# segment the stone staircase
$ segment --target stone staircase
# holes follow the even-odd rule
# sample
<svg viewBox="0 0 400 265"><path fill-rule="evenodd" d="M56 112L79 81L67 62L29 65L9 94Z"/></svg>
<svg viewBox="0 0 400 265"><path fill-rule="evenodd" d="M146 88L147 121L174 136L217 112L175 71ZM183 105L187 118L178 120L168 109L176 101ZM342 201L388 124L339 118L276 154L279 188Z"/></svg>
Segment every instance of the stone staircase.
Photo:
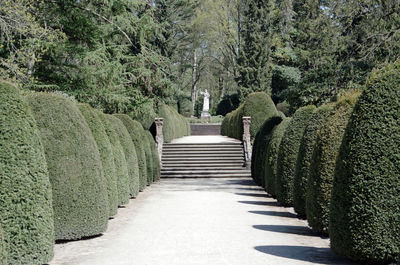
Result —
<svg viewBox="0 0 400 265"><path fill-rule="evenodd" d="M244 167L244 155L242 142L234 142L232 143L172 143L163 145L162 165L161 174L161 178L214 178L218 177L222 178L241 177L251 177L251 172Z"/></svg>

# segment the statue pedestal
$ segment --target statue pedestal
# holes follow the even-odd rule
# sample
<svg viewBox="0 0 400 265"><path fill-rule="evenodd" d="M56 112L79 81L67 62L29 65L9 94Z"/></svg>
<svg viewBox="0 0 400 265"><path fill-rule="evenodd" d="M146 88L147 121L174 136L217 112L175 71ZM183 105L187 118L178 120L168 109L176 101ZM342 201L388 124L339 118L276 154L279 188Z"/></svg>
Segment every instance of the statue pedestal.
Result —
<svg viewBox="0 0 400 265"><path fill-rule="evenodd" d="M207 123L210 121L211 116L208 111L202 111L201 116L201 118L202 122Z"/></svg>

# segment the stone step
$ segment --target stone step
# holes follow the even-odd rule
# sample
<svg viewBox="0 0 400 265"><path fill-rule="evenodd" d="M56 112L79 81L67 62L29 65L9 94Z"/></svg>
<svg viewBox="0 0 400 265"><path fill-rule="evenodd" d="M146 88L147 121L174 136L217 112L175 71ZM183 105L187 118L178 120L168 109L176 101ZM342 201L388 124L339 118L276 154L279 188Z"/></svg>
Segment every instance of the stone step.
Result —
<svg viewBox="0 0 400 265"><path fill-rule="evenodd" d="M188 168L195 167L202 167L200 166L209 167L242 167L244 163L244 161L238 163L238 161L234 161L229 163L224 163L209 161L199 161L194 163L190 161L165 161L162 163L163 167L190 167Z"/></svg>
<svg viewBox="0 0 400 265"><path fill-rule="evenodd" d="M238 166L234 166L218 167L209 167L211 166L203 167L197 167L188 167L184 166L178 167L179 166L169 167L164 166L161 168L161 172L170 171L213 171L222 169L225 170L240 170L244 169L242 165L239 164Z"/></svg>
<svg viewBox="0 0 400 265"><path fill-rule="evenodd" d="M162 159L162 163L166 162L175 161L180 162L187 161L191 161L191 163L208 163L212 162L223 163L235 163L244 161L244 157L223 157L219 156L221 157L169 157L167 158L163 157Z"/></svg>
<svg viewBox="0 0 400 265"><path fill-rule="evenodd" d="M191 131L191 135L220 135L221 128L221 124L197 124L194 123L190 124Z"/></svg>
<svg viewBox="0 0 400 265"><path fill-rule="evenodd" d="M162 159L167 158L177 158L181 157L185 158L198 158L209 157L213 157L217 158L222 156L225 157L243 157L243 153L233 153L235 154L227 153L220 153L222 154L214 153L175 153L171 154L164 154L162 155Z"/></svg>
<svg viewBox="0 0 400 265"><path fill-rule="evenodd" d="M174 147L172 148L179 147L177 148L184 147L196 148L213 147L219 147L223 148L230 147L241 147L243 146L242 143L196 143L192 144L184 143L173 143L165 144L164 142L163 147L164 148L169 148Z"/></svg>
<svg viewBox="0 0 400 265"><path fill-rule="evenodd" d="M207 175L203 174L194 174L190 175L186 174L174 175L161 175L161 178L211 178L209 177L216 178L247 178L251 177L251 173L247 173L229 174L222 173L220 174Z"/></svg>
<svg viewBox="0 0 400 265"><path fill-rule="evenodd" d="M234 151L243 152L243 148L241 147L209 147L211 148L204 147L198 148L184 147L178 148L180 147L174 148L176 147L172 148L163 148L163 153L166 152L184 152L191 151L195 152L208 151L231 151L236 152Z"/></svg>
<svg viewBox="0 0 400 265"><path fill-rule="evenodd" d="M238 154L236 153L242 154L243 152L243 150L237 149L231 149L227 150L223 149L219 149L211 150L213 149L207 150L208 149L195 150L191 149L193 150L163 150L163 154L197 154L208 153L219 154L223 153Z"/></svg>

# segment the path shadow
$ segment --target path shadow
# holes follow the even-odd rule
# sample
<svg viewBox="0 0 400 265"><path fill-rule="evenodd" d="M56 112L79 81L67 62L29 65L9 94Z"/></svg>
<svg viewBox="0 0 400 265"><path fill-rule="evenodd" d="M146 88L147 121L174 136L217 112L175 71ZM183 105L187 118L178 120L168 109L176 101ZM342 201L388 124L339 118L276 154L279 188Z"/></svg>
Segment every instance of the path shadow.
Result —
<svg viewBox="0 0 400 265"><path fill-rule="evenodd" d="M268 211L249 211L249 213L264 215L267 215L281 217L293 218L297 218L299 217L295 214L288 212L269 211Z"/></svg>
<svg viewBox="0 0 400 265"><path fill-rule="evenodd" d="M102 232L101 234L90 236L85 237L78 239L64 240L66 239L56 240L55 243L58 244L65 244L70 242L83 241L94 239L99 237L103 236Z"/></svg>
<svg viewBox="0 0 400 265"><path fill-rule="evenodd" d="M278 207L280 206L276 203L278 202L270 201L238 201L239 203L255 205L266 206L274 206Z"/></svg>
<svg viewBox="0 0 400 265"><path fill-rule="evenodd" d="M233 185L238 185L249 186L253 186L258 187L255 182L251 179L236 179L232 180L228 180L227 183Z"/></svg>
<svg viewBox="0 0 400 265"><path fill-rule="evenodd" d="M259 194L261 193L236 193L234 194L244 196L255 197L270 198L272 197L270 195L266 193L262 194L263 193Z"/></svg>
<svg viewBox="0 0 400 265"><path fill-rule="evenodd" d="M304 226L300 226L282 225L254 225L253 227L260 230L274 232L280 233L291 234L306 236L310 236L324 238L328 238L323 236L322 236L314 232L309 228Z"/></svg>
<svg viewBox="0 0 400 265"><path fill-rule="evenodd" d="M327 247L320 247L298 246L277 245L271 246L258 246L254 247L257 251L274 256L303 261L319 264L327 264L331 265L338 264L336 265L356 264L345 259L333 253L331 249Z"/></svg>
<svg viewBox="0 0 400 265"><path fill-rule="evenodd" d="M253 188L233 188L237 190L250 191L264 191L264 190L260 188L255 187Z"/></svg>

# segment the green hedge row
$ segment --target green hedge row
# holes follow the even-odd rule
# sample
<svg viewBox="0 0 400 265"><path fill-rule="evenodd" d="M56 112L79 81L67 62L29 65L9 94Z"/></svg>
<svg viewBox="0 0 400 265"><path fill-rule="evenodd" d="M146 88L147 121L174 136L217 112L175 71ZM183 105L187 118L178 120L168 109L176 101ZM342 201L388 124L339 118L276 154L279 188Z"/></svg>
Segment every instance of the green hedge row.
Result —
<svg viewBox="0 0 400 265"><path fill-rule="evenodd" d="M106 230L109 214L107 192L103 174L100 156L97 145L89 128L84 118L75 104L62 96L45 93L35 93L27 96L26 98L32 110L39 129L41 138L44 148L52 188L53 200L55 235L55 239L77 239L102 233Z"/></svg>
<svg viewBox="0 0 400 265"><path fill-rule="evenodd" d="M320 129L318 134L312 156L309 178L306 195L306 212L309 225L317 232L323 234L328 234L329 214L329 206L331 194L333 178L336 164L336 160L343 137L344 131L347 125L348 121L358 97L360 93L350 93L339 100L335 105L325 120Z"/></svg>
<svg viewBox="0 0 400 265"><path fill-rule="evenodd" d="M117 214L118 204L118 200L117 177L116 168L114 160L113 147L108 136L104 125L101 119L96 111L86 104L78 104L78 106L87 123L90 128L99 150L103 170L106 182L107 190L107 195L109 206L109 216L111 217Z"/></svg>
<svg viewBox="0 0 400 265"><path fill-rule="evenodd" d="M333 183L333 188L330 209L330 223L329 228L332 249L339 254L364 263L387 263L397 259L400 263L400 99L400 60L393 64L373 72L367 82L366 87L359 99L350 118L339 153Z"/></svg>
<svg viewBox="0 0 400 265"><path fill-rule="evenodd" d="M0 82L0 204L0 246L0 264L41 264L49 262L53 256L54 224L51 189L48 171L42 145L36 123L30 109L17 89L8 83ZM8 253L6 258L5 251Z"/></svg>
<svg viewBox="0 0 400 265"><path fill-rule="evenodd" d="M270 118L275 116L279 116L279 114L272 99L266 93L262 92L256 92L250 94L240 106L235 110L227 114L221 125L221 134L224 135L241 140L243 132L243 125L242 118L246 116L251 116L251 122L250 131L252 139L253 140L259 130L266 120Z"/></svg>
<svg viewBox="0 0 400 265"><path fill-rule="evenodd" d="M53 256L53 247L55 240L74 240L103 233L107 229L108 219L116 214L118 206L128 203L130 197L138 196L140 185L140 178L137 150L143 150L144 161L148 160L150 167L144 166L144 186L160 178L160 163L156 145L150 132L144 130L139 123L124 115L134 124L139 124L140 132L137 138L140 142L133 141L132 134L118 116L108 115L85 104L77 104L65 96L56 94L27 92L22 96L19 90L7 83L0 82L0 260L0 264L47 264Z"/></svg>
<svg viewBox="0 0 400 265"><path fill-rule="evenodd" d="M305 106L297 110L293 116L285 131L281 141L278 153L277 176L275 185L276 189L276 194L277 200L285 206L293 206L293 192L294 188L293 183L298 153L302 137L307 124L316 106Z"/></svg>
<svg viewBox="0 0 400 265"><path fill-rule="evenodd" d="M264 176L265 190L270 194L276 198L276 182L277 174L278 154L281 141L284 133L292 118L285 118L280 124L275 127L271 133L271 138L267 147L265 160L264 171Z"/></svg>
<svg viewBox="0 0 400 265"><path fill-rule="evenodd" d="M314 111L309 120L306 128L302 137L301 142L299 149L299 154L297 157L296 167L295 171L294 178L293 203L294 209L298 215L302 217L306 217L306 194L308 179L310 172L310 166L312 161L312 157L315 143L316 143L317 135L320 128L325 121L332 110L334 104L327 104L321 106Z"/></svg>
<svg viewBox="0 0 400 265"><path fill-rule="evenodd" d="M272 136L272 132L275 127L282 121L282 117L272 117L264 122L261 128L256 135L255 138L252 149L252 157L251 170L252 176L255 182L259 185L265 187L265 179L264 175L265 169L266 151Z"/></svg>
<svg viewBox="0 0 400 265"><path fill-rule="evenodd" d="M174 139L179 138L190 135L190 126L186 119L181 115L173 108L165 104L160 104L158 108L158 116L164 118L163 133L165 143L169 143Z"/></svg>
<svg viewBox="0 0 400 265"><path fill-rule="evenodd" d="M136 152L138 158L139 176L139 190L142 191L144 190L147 184L147 165L145 151L145 147L142 140L143 136L143 129L142 125L138 122L132 119L128 116L123 114L115 114L123 123L127 129L135 146Z"/></svg>

